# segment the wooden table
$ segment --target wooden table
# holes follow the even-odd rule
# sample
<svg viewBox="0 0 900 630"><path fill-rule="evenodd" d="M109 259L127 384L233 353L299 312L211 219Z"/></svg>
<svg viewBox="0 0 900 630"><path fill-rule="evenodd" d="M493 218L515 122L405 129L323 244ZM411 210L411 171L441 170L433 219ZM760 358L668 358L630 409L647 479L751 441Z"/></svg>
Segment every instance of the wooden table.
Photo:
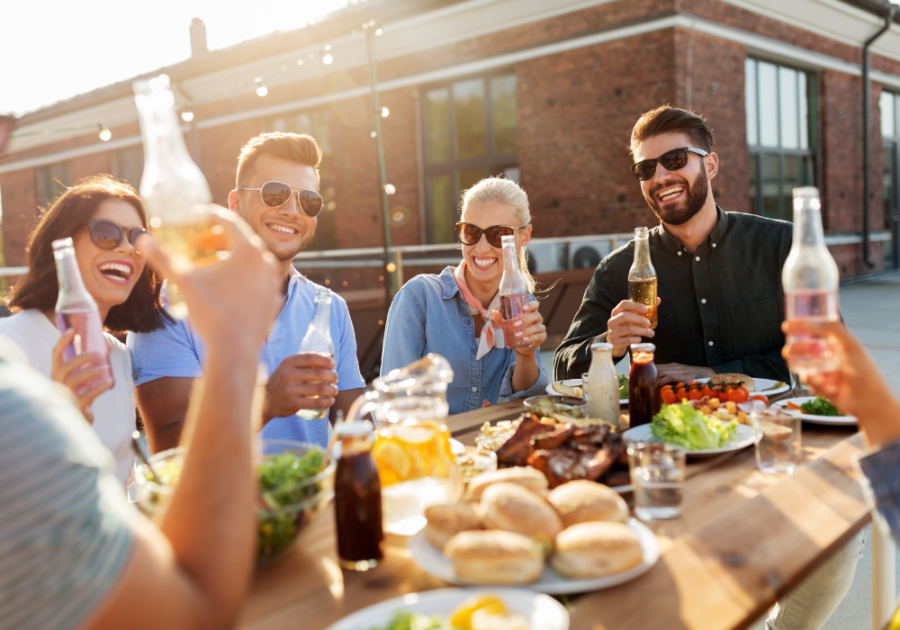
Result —
<svg viewBox="0 0 900 630"><path fill-rule="evenodd" d="M648 573L626 585L573 597L571 629L614 630L665 628L672 630L720 630L745 628L845 544L869 521L869 513L850 461L864 446L854 429L803 424L803 466L790 478L761 474L756 468L753 449L688 462L683 517L650 525L659 537L661 559ZM337 563L332 513L329 509L303 533L284 559L274 565L258 571L241 615L240 628L273 630L301 628L319 630L356 610L407 593L448 586L415 567L402 539L390 538L386 560L374 570L360 574L341 571ZM448 418L452 435L464 443L472 444L483 422L517 418L523 409L521 402L510 402Z"/></svg>

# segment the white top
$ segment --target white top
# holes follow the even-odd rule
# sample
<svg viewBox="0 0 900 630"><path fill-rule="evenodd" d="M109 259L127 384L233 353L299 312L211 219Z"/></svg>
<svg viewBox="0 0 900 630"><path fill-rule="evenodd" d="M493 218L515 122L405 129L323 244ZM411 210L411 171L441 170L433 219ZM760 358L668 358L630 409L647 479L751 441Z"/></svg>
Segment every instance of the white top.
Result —
<svg viewBox="0 0 900 630"><path fill-rule="evenodd" d="M110 361L115 384L113 388L98 396L92 404L94 419L93 428L100 440L112 453L116 461L116 475L124 485L128 481L135 459L131 446L131 435L135 428L135 397L131 358L127 348L112 335L104 333L111 348ZM0 319L0 336L5 336L22 349L32 367L49 378L52 370L52 350L62 335L49 319L36 309L28 309Z"/></svg>

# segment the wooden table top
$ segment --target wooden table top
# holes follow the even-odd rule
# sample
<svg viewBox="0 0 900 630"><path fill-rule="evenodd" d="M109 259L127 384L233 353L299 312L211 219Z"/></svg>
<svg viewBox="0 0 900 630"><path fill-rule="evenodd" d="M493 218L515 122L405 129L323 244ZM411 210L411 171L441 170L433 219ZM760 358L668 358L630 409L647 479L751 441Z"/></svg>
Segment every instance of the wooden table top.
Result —
<svg viewBox="0 0 900 630"><path fill-rule="evenodd" d="M851 460L864 446L854 427L831 427L804 423L802 437L804 465L791 477L765 475L757 470L753 448L714 457L689 460L682 518L647 524L657 533L662 557L647 574L622 586L572 597L571 629L618 630L641 628L666 628L672 630L725 630L745 628L854 536L870 518ZM302 534L287 555L275 565L258 570L241 615L239 628L272 630L304 628L319 630L361 608L408 593L444 587L448 584L423 572L411 560L403 538L389 537L385 561L367 573L342 572L337 563L332 509L328 509ZM523 410L522 402L514 401L447 418L453 437L471 445L483 422L517 418Z"/></svg>

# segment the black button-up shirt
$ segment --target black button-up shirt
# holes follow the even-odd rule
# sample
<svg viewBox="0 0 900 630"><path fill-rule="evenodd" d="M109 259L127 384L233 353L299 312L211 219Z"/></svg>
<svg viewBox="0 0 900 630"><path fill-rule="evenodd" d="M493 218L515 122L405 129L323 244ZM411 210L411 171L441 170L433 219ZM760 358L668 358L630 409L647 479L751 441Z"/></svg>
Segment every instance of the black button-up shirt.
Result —
<svg viewBox="0 0 900 630"><path fill-rule="evenodd" d="M791 246L792 224L743 213L726 213L717 207L718 223L706 241L691 254L661 224L651 230L649 240L651 259L658 276L658 295L661 299L655 337L645 339L656 345L656 364L676 363L710 367L718 373L743 373L753 377L790 381L789 371L781 353L785 338L781 330L784 312L781 271ZM633 240L606 257L598 266L567 335L554 356L555 379L578 378L589 369L591 343L605 341L608 321L614 306L628 298L628 272L633 262L635 244Z"/></svg>

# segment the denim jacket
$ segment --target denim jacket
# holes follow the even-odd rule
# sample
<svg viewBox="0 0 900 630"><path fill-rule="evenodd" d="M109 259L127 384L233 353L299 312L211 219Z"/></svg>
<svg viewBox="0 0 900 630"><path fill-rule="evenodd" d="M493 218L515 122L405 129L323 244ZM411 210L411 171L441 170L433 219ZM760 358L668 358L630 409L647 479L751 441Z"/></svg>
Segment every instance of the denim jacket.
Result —
<svg viewBox="0 0 900 630"><path fill-rule="evenodd" d="M475 336L474 323L454 277L454 268L447 266L440 275L423 274L411 279L395 296L387 317L382 362L382 374L407 365L429 353L436 353L446 358L452 367L454 378L448 389L449 414L456 414L480 408L485 400L496 404L498 397L519 398L542 394L550 380L542 366L536 382L528 389L513 393L512 377L516 354L513 349L495 348L480 360L476 359L478 340ZM536 357L540 366L540 354Z"/></svg>

